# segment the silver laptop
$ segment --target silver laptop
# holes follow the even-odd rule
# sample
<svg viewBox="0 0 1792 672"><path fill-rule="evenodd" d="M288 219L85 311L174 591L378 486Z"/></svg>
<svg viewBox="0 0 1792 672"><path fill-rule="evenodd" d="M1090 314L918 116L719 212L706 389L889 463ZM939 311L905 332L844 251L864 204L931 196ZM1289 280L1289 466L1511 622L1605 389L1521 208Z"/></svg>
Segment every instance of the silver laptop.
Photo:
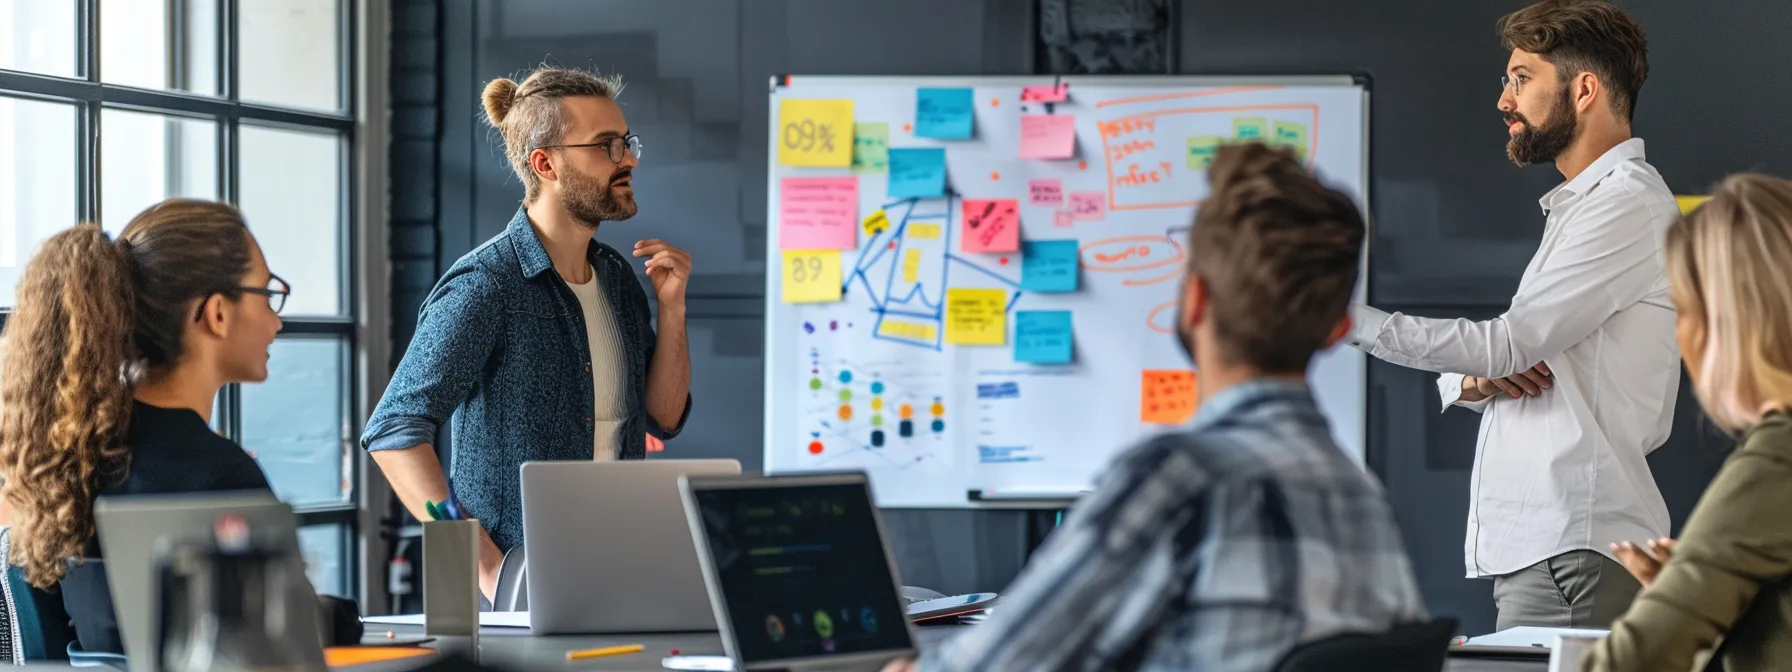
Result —
<svg viewBox="0 0 1792 672"><path fill-rule="evenodd" d="M654 460L606 462L526 462L520 469L526 547L525 566L530 626L538 634L637 632L714 631L717 625L709 606L678 491L678 479L685 475L739 475L741 466L734 460Z"/></svg>
<svg viewBox="0 0 1792 672"><path fill-rule="evenodd" d="M915 638L899 594L898 571L888 549L884 528L864 473L781 477L687 478L679 486L726 651L739 670L878 670L890 660L916 654Z"/></svg>
<svg viewBox="0 0 1792 672"><path fill-rule="evenodd" d="M297 563L301 558L291 506L278 502L271 493L235 492L203 494L111 496L97 498L94 511L107 581L112 595L117 625L132 670L157 670L163 666L156 659L157 593L153 563L159 544L210 540L218 517L227 514L239 515L248 524L254 542L286 550ZM297 611L294 631L318 643L316 664L324 663L317 621L317 601L307 580L293 590L308 593L288 602Z"/></svg>

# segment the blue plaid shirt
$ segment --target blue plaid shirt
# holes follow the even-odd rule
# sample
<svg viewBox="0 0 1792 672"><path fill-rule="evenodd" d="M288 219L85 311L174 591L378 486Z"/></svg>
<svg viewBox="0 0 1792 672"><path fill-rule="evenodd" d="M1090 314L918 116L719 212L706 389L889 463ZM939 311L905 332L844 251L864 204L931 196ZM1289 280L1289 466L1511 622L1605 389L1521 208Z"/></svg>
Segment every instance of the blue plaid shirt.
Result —
<svg viewBox="0 0 1792 672"><path fill-rule="evenodd" d="M1397 525L1380 486L1339 451L1308 388L1303 383L1259 380L1226 389L1204 402L1190 430L1158 436L1126 452L1033 558L986 621L922 657L920 669L959 671L1014 670L1267 670L1299 643L1351 631L1373 632L1426 617Z"/></svg>

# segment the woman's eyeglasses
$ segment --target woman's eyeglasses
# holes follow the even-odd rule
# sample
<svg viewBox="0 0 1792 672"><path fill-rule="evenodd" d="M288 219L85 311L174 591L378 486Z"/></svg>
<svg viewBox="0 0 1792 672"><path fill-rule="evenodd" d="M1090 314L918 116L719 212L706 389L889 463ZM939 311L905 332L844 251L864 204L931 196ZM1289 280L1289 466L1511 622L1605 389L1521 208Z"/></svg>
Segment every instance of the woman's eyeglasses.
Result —
<svg viewBox="0 0 1792 672"><path fill-rule="evenodd" d="M270 279L266 287L239 287L235 290L243 293L260 295L266 297L270 307L274 313L279 314L282 310L287 298L291 293L290 285L280 277L270 273ZM200 306L196 312L195 321L203 320L204 303L202 299Z"/></svg>

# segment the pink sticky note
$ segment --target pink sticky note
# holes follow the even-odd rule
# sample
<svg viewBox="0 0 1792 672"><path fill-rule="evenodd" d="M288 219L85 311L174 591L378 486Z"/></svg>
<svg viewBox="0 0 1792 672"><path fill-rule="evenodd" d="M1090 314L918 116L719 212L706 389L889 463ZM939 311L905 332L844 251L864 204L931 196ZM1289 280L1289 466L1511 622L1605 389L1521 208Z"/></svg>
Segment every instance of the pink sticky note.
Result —
<svg viewBox="0 0 1792 672"><path fill-rule="evenodd" d="M858 205L857 177L784 178L780 192L779 249L855 249Z"/></svg>
<svg viewBox="0 0 1792 672"><path fill-rule="evenodd" d="M1059 228L1069 228L1073 226L1074 222L1074 213L1069 210L1060 210L1054 212L1054 227Z"/></svg>
<svg viewBox="0 0 1792 672"><path fill-rule="evenodd" d="M1022 88L1021 97L1022 102L1061 102L1067 99L1068 84L1061 84L1053 86L1030 86Z"/></svg>
<svg viewBox="0 0 1792 672"><path fill-rule="evenodd" d="M1029 187L1030 203L1034 205L1052 207L1060 206L1063 202L1063 197L1061 181L1057 179L1035 179L1028 182Z"/></svg>
<svg viewBox="0 0 1792 672"><path fill-rule="evenodd" d="M1075 148L1075 117L1070 115L1022 115L1021 120L1021 135L1019 153L1020 158L1043 159L1059 159L1073 156Z"/></svg>
<svg viewBox="0 0 1792 672"><path fill-rule="evenodd" d="M991 252L995 253L1019 251L1019 230L1018 201L1014 199L973 200L966 199L963 203L963 235L962 250L966 252Z"/></svg>
<svg viewBox="0 0 1792 672"><path fill-rule="evenodd" d="M1105 205L1106 195L1101 192L1076 192L1069 195L1071 207L1075 220L1083 221L1100 220L1105 219Z"/></svg>

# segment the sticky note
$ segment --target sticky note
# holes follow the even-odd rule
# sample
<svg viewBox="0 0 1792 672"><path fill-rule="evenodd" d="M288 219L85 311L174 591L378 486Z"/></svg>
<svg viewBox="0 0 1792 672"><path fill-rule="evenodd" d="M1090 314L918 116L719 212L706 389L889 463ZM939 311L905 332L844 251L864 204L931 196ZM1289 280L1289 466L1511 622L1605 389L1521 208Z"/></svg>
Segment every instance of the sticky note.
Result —
<svg viewBox="0 0 1792 672"><path fill-rule="evenodd" d="M1060 207L1063 202L1062 182L1057 179L1036 179L1028 181L1029 195L1029 202L1033 205L1051 207Z"/></svg>
<svg viewBox="0 0 1792 672"><path fill-rule="evenodd" d="M1193 418L1197 401L1195 372L1186 370L1142 370L1141 408L1141 422L1153 424L1178 425L1186 423Z"/></svg>
<svg viewBox="0 0 1792 672"><path fill-rule="evenodd" d="M1070 115L1022 115L1021 120L1021 136L1018 154L1020 158L1041 159L1071 158L1075 152L1075 117Z"/></svg>
<svg viewBox="0 0 1792 672"><path fill-rule="evenodd" d="M1187 167L1192 170L1205 170L1210 166L1219 147L1224 143L1226 139L1215 136L1192 136L1187 139Z"/></svg>
<svg viewBox="0 0 1792 672"><path fill-rule="evenodd" d="M875 236L888 229L890 224L885 210L879 209L862 220L861 226L866 236L869 237Z"/></svg>
<svg viewBox="0 0 1792 672"><path fill-rule="evenodd" d="M1054 212L1054 228L1069 228L1074 225L1075 217L1074 213L1070 210L1059 210Z"/></svg>
<svg viewBox="0 0 1792 672"><path fill-rule="evenodd" d="M1071 210L1074 214L1074 218L1079 221L1088 221L1101 220L1105 218L1105 208L1106 194L1099 192L1075 192L1070 194Z"/></svg>
<svg viewBox="0 0 1792 672"><path fill-rule="evenodd" d="M1267 139L1267 125L1265 120L1261 118L1234 118L1233 123L1234 138L1243 141L1259 141Z"/></svg>
<svg viewBox="0 0 1792 672"><path fill-rule="evenodd" d="M919 269L921 261L921 250L914 248L907 248L903 259L902 268L903 281L907 283L913 283L917 282Z"/></svg>
<svg viewBox="0 0 1792 672"><path fill-rule="evenodd" d="M780 192L779 249L848 249L856 247L856 232L858 197L857 177L830 177L826 178L783 178Z"/></svg>
<svg viewBox="0 0 1792 672"><path fill-rule="evenodd" d="M1686 195L1676 195L1676 202L1682 214L1687 214L1697 208L1710 199L1710 196L1694 195L1690 196Z"/></svg>
<svg viewBox="0 0 1792 672"><path fill-rule="evenodd" d="M937 328L932 325L906 321L887 316L882 319L877 330L880 335L897 338L928 342L932 344L936 341L937 333Z"/></svg>
<svg viewBox="0 0 1792 672"><path fill-rule="evenodd" d="M885 122L868 122L854 124L854 137L851 167L854 172L865 173L885 172L887 170L889 143L889 124Z"/></svg>
<svg viewBox="0 0 1792 672"><path fill-rule="evenodd" d="M931 239L936 240L941 238L941 228L939 224L921 223L909 223L906 228L906 234L908 238L923 239Z"/></svg>
<svg viewBox="0 0 1792 672"><path fill-rule="evenodd" d="M946 341L950 343L974 345L1003 345L1006 339L1006 311L1007 291L999 289L948 288L946 299Z"/></svg>
<svg viewBox="0 0 1792 672"><path fill-rule="evenodd" d="M1271 144L1286 147L1293 149L1296 155L1304 160L1308 146L1307 125L1293 122L1276 121L1273 125Z"/></svg>
<svg viewBox="0 0 1792 672"><path fill-rule="evenodd" d="M842 293L842 271L840 251L835 249L815 250L783 250L783 272L782 293L783 301L787 303L832 302L840 300Z"/></svg>
<svg viewBox="0 0 1792 672"><path fill-rule="evenodd" d="M1070 311L1017 311L1015 315L1014 357L1016 362L1043 364L1070 364L1073 358L1073 341L1072 316Z"/></svg>
<svg viewBox="0 0 1792 672"><path fill-rule="evenodd" d="M889 149L889 171L888 196L892 198L933 198L943 196L945 189L946 175L945 152L944 148L924 148L912 149Z"/></svg>
<svg viewBox="0 0 1792 672"><path fill-rule="evenodd" d="M1028 86L1021 89L1021 102L1064 102L1067 98L1068 84L1059 84L1057 85L1035 86Z"/></svg>
<svg viewBox="0 0 1792 672"><path fill-rule="evenodd" d="M980 200L968 199L963 202L963 236L960 247L966 252L1013 252L1019 250L1020 222L1018 212L1018 201L1014 199L1002 199Z"/></svg>
<svg viewBox="0 0 1792 672"><path fill-rule="evenodd" d="M1022 243L1021 286L1022 290L1046 293L1053 292L1075 292L1078 287L1079 249L1077 240L1030 240Z"/></svg>
<svg viewBox="0 0 1792 672"><path fill-rule="evenodd" d="M799 99L782 99L780 103L778 130L779 136L778 160L780 164L796 166L846 167L852 164L853 140L847 135L853 132L853 101L849 99L831 100Z"/></svg>
<svg viewBox="0 0 1792 672"><path fill-rule="evenodd" d="M974 112L973 90L968 88L923 88L917 90L916 122L914 132L915 136L945 139L968 139L972 137Z"/></svg>

